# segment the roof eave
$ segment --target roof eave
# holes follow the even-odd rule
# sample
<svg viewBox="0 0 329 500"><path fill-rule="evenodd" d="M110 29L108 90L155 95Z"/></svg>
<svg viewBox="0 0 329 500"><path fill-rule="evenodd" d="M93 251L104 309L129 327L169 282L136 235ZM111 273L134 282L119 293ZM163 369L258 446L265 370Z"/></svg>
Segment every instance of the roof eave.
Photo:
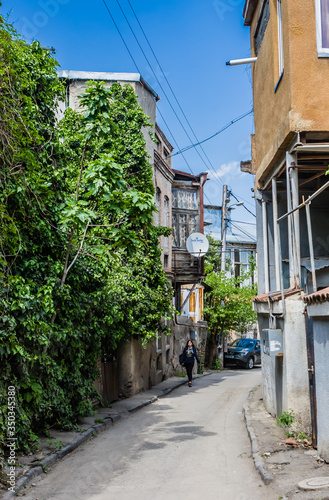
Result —
<svg viewBox="0 0 329 500"><path fill-rule="evenodd" d="M253 16L258 2L258 0L246 0L243 11L244 25L246 26L250 26L252 21Z"/></svg>

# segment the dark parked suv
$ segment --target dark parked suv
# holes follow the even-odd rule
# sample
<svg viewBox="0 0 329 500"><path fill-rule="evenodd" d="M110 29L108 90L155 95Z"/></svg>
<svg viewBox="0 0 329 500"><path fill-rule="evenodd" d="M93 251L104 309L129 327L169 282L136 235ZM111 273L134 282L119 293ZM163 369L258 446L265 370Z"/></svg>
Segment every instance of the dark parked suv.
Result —
<svg viewBox="0 0 329 500"><path fill-rule="evenodd" d="M228 353L224 353L224 366L231 364L242 366L248 369L252 369L255 364L261 364L261 356L260 341L253 339L245 338L243 339L235 340L232 344L228 345L227 352Z"/></svg>

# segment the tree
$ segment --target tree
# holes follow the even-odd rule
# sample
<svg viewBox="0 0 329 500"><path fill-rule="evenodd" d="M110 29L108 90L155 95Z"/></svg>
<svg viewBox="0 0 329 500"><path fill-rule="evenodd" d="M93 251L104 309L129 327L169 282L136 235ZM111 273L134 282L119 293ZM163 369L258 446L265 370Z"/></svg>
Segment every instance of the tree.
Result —
<svg viewBox="0 0 329 500"><path fill-rule="evenodd" d="M3 403L0 407L0 445L5 441L8 387L16 386L16 434L18 447L28 449L35 443L35 433L54 425L63 428L73 428L80 416L91 410L92 398L98 397L92 383L98 375L96 363L99 356L114 349L119 341L138 334L144 341L155 337L161 319L171 308L171 292L161 266L157 235L167 230L153 227L154 191L151 166L148 159L142 129L150 122L139 106L132 88L115 85L109 90L99 83L91 83L81 99L82 108L80 114L68 109L60 125L56 121L55 114L58 101L64 99L64 89L56 73L56 62L48 51L43 50L38 42L27 45L0 16L0 163L0 266L0 396Z"/></svg>
<svg viewBox="0 0 329 500"><path fill-rule="evenodd" d="M223 339L232 331L242 334L246 332L251 325L256 321L256 314L252 308L252 301L256 294L256 286L243 284L253 275L255 269L254 262L251 262L251 268L249 273L236 277L228 277L226 271L220 271L220 263L219 242L217 242L210 237L210 251L205 258L206 262L205 269L206 276L205 281L209 288L206 297L205 317L208 323L210 335L209 343L210 347L210 352L214 352L214 346L218 346L215 340L216 336L221 336ZM208 362L211 366L213 355L210 353Z"/></svg>

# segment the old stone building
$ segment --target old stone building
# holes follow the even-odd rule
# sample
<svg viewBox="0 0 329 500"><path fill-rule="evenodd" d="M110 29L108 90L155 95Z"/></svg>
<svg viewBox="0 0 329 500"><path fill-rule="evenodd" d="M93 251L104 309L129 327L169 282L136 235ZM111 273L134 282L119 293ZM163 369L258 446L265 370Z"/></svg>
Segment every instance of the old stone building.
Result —
<svg viewBox="0 0 329 500"><path fill-rule="evenodd" d="M137 95L139 104L150 118L156 142L150 137L149 129L144 131L146 146L153 169L153 179L155 190L155 203L158 211L154 213L154 225L172 228L177 212L180 212L182 217L189 217L188 225L181 224L180 229L176 234L176 222L173 235L160 237L161 255L162 264L168 280L175 290L175 306L180 310L180 296L189 293L188 300L193 310L185 317L185 308L181 316L176 315L168 325L171 329L170 335L159 334L156 341L143 348L139 339L132 339L127 343L122 343L111 360L103 361L100 366L101 377L97 382L97 388L107 401L114 401L119 395L129 396L142 390L146 390L170 376L181 371L178 360L179 355L188 338L192 337L200 347L206 342L206 323L202 321L203 297L203 288L200 283L203 272L202 260L195 261L189 257L185 247L186 239L191 232L203 229L203 187L207 175L193 176L172 170L171 156L173 148L156 122L156 105L159 97L139 74L131 73L90 72L64 70L58 73L66 85L66 101L61 104L58 115L59 119L67 107L79 109L79 96L86 89L88 80L100 80L110 87L114 82L131 85ZM194 205L186 210L177 201L177 189L186 183L180 193L191 193ZM180 242L178 246L175 239L177 234L181 234ZM192 306L197 295L198 310ZM183 227L186 228L185 239L182 238ZM185 285L184 291L180 291L181 284Z"/></svg>

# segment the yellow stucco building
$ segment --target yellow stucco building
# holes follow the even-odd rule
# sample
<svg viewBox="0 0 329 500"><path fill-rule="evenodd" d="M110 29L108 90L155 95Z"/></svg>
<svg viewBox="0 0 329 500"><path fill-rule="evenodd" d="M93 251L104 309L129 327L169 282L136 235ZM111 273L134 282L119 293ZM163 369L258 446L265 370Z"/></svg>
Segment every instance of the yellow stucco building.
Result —
<svg viewBox="0 0 329 500"><path fill-rule="evenodd" d="M327 175L329 159L329 0L246 0L243 12L244 22L250 29L255 132L252 138L252 158L248 167L244 162L243 167L255 175L255 191L257 223L258 278L259 296L254 300L264 349L262 357L264 402L269 412L276 416L290 408L295 411L298 421L306 431L312 434L314 443L323 457L329 461L329 425L328 421L329 399L326 380L326 361L329 355L328 341L329 321L329 184ZM264 346L272 331L282 332L282 352L270 357Z"/></svg>

